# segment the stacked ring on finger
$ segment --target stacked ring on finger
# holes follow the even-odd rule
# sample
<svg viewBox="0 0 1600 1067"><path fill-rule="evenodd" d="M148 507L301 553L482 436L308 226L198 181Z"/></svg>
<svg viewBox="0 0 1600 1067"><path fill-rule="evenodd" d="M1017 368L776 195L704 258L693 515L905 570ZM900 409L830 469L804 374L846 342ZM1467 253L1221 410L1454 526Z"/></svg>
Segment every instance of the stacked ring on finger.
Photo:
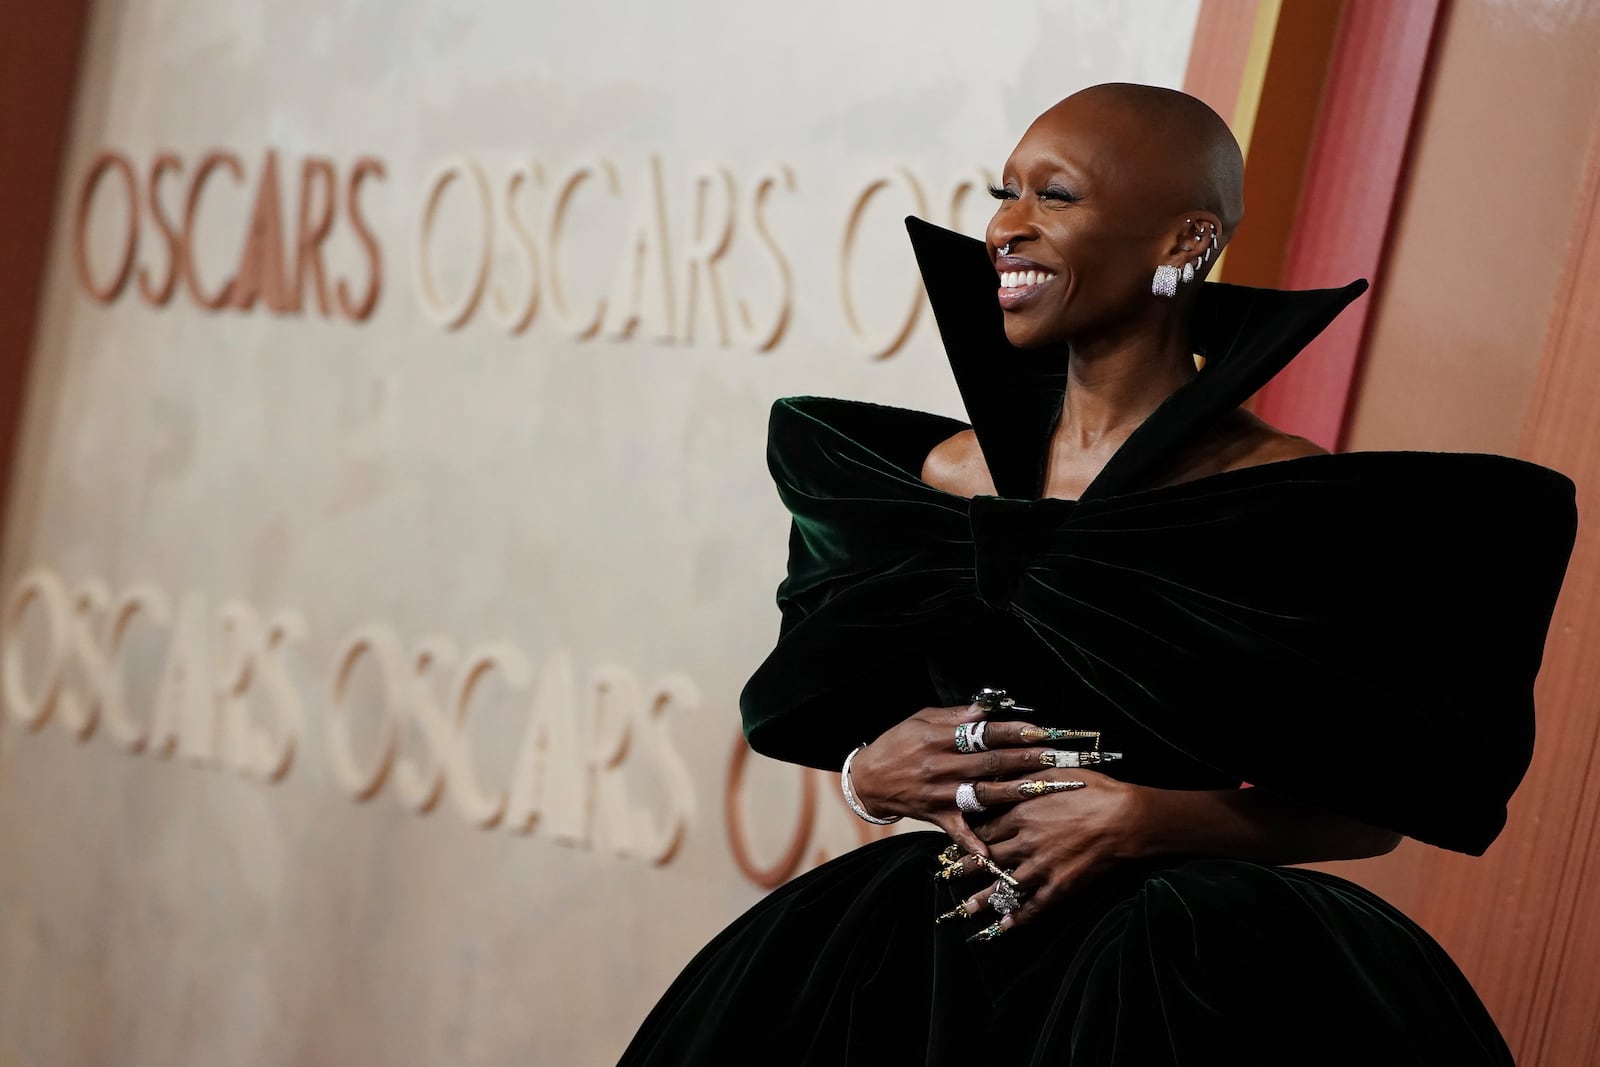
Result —
<svg viewBox="0 0 1600 1067"><path fill-rule="evenodd" d="M1033 798L1045 795L1085 788L1087 783L1081 780L1061 781L1029 780L1021 783L1016 787L1016 791L1019 796L1025 798Z"/></svg>
<svg viewBox="0 0 1600 1067"><path fill-rule="evenodd" d="M986 751L987 747L985 739L987 720L973 723L961 723L956 727L955 738L955 744L957 751L965 754Z"/></svg>
<svg viewBox="0 0 1600 1067"><path fill-rule="evenodd" d="M962 783L956 788L955 801L959 810L966 813L980 813L986 810L986 806L979 801L973 783Z"/></svg>

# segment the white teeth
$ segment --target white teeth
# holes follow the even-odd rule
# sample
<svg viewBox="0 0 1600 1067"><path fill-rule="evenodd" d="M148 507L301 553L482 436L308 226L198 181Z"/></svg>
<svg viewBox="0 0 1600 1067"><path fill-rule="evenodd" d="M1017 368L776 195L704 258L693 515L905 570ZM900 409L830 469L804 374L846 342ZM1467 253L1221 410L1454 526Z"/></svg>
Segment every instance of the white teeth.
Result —
<svg viewBox="0 0 1600 1067"><path fill-rule="evenodd" d="M1052 273L1041 271L1007 271L999 274L1001 288L1017 288L1031 286L1044 283L1055 277Z"/></svg>

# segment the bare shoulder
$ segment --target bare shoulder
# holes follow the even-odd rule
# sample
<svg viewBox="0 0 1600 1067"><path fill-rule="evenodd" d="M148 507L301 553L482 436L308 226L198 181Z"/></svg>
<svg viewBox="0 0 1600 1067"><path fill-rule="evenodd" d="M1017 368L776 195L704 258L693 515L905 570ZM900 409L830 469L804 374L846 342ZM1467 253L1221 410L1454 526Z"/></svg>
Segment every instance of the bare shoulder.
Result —
<svg viewBox="0 0 1600 1067"><path fill-rule="evenodd" d="M1233 436L1232 447L1227 449L1228 462L1222 469L1235 469L1315 455L1327 454L1327 450L1310 440L1278 429L1247 410L1239 409L1234 415L1230 429Z"/></svg>
<svg viewBox="0 0 1600 1067"><path fill-rule="evenodd" d="M1238 409L1208 438L1191 453L1169 481L1175 483L1192 480L1221 472L1316 455L1326 454L1327 450L1310 440L1278 429L1245 409Z"/></svg>
<svg viewBox="0 0 1600 1067"><path fill-rule="evenodd" d="M994 494L996 489L974 432L970 429L961 431L937 444L925 458L921 473L922 480L940 490L965 497Z"/></svg>

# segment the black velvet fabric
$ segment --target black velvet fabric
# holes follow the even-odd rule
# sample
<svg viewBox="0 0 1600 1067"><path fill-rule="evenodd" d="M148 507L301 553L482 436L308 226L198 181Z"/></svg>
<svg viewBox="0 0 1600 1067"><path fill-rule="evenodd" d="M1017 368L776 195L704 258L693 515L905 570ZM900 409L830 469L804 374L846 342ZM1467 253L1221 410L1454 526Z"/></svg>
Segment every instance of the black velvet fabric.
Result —
<svg viewBox="0 0 1600 1067"><path fill-rule="evenodd" d="M1095 882L1023 930L986 943L967 944L970 927L936 926L931 917L953 907L959 894L931 877L943 833L915 833L888 838L844 855L781 887L719 934L685 969L643 1024L620 1063L627 1065L848 1065L854 1067L1075 1065L1079 1067L1256 1067L1260 1065L1507 1065L1513 1062L1491 1019L1458 969L1430 937L1377 897L1350 882L1318 872L1206 858L1128 869Z"/></svg>
<svg viewBox="0 0 1600 1067"><path fill-rule="evenodd" d="M1105 730L1107 747L1127 751L1117 776L1167 788L1261 787L1450 849L1480 854L1495 837L1532 752L1534 676L1577 526L1572 482L1548 468L1494 455L1378 452L1296 458L1165 486L1161 477L1198 437L1261 386L1366 287L1292 293L1206 283L1198 297L1193 342L1207 366L1144 421L1077 500L1040 499L1044 458L1066 383L1062 353L1016 351L1005 340L990 264L980 242L908 219L922 272L968 414L1000 495L963 499L918 477L928 450L966 425L927 413L828 398L790 397L773 406L768 461L793 522L778 644L741 693L741 709L751 746L780 759L835 769L849 750L926 704L963 702L978 685L1001 685L1038 710L1033 721ZM623 1063L1059 1063L1116 1065L1242 1063L1510 1063L1504 1044L1464 978L1425 933L1374 895L1333 876L1205 856L1130 867L1085 888L1034 926L989 944L966 946L963 931L931 922L957 898L930 877L942 835L910 834L863 848L796 879L751 909L695 959L644 1024Z"/></svg>

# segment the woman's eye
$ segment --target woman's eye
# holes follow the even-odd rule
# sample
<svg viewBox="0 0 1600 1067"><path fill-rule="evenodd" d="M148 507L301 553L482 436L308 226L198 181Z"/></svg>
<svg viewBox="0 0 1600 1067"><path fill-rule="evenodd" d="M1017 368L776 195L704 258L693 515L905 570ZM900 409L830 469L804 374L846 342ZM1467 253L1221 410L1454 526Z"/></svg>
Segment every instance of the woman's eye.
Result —
<svg viewBox="0 0 1600 1067"><path fill-rule="evenodd" d="M1053 185L1047 187L1039 192L1038 196L1042 199L1071 203L1076 202L1080 199L1076 194L1060 186Z"/></svg>
<svg viewBox="0 0 1600 1067"><path fill-rule="evenodd" d="M988 188L989 193L995 200L1014 200L1018 198L1018 194L1014 191L1005 187L990 185Z"/></svg>

